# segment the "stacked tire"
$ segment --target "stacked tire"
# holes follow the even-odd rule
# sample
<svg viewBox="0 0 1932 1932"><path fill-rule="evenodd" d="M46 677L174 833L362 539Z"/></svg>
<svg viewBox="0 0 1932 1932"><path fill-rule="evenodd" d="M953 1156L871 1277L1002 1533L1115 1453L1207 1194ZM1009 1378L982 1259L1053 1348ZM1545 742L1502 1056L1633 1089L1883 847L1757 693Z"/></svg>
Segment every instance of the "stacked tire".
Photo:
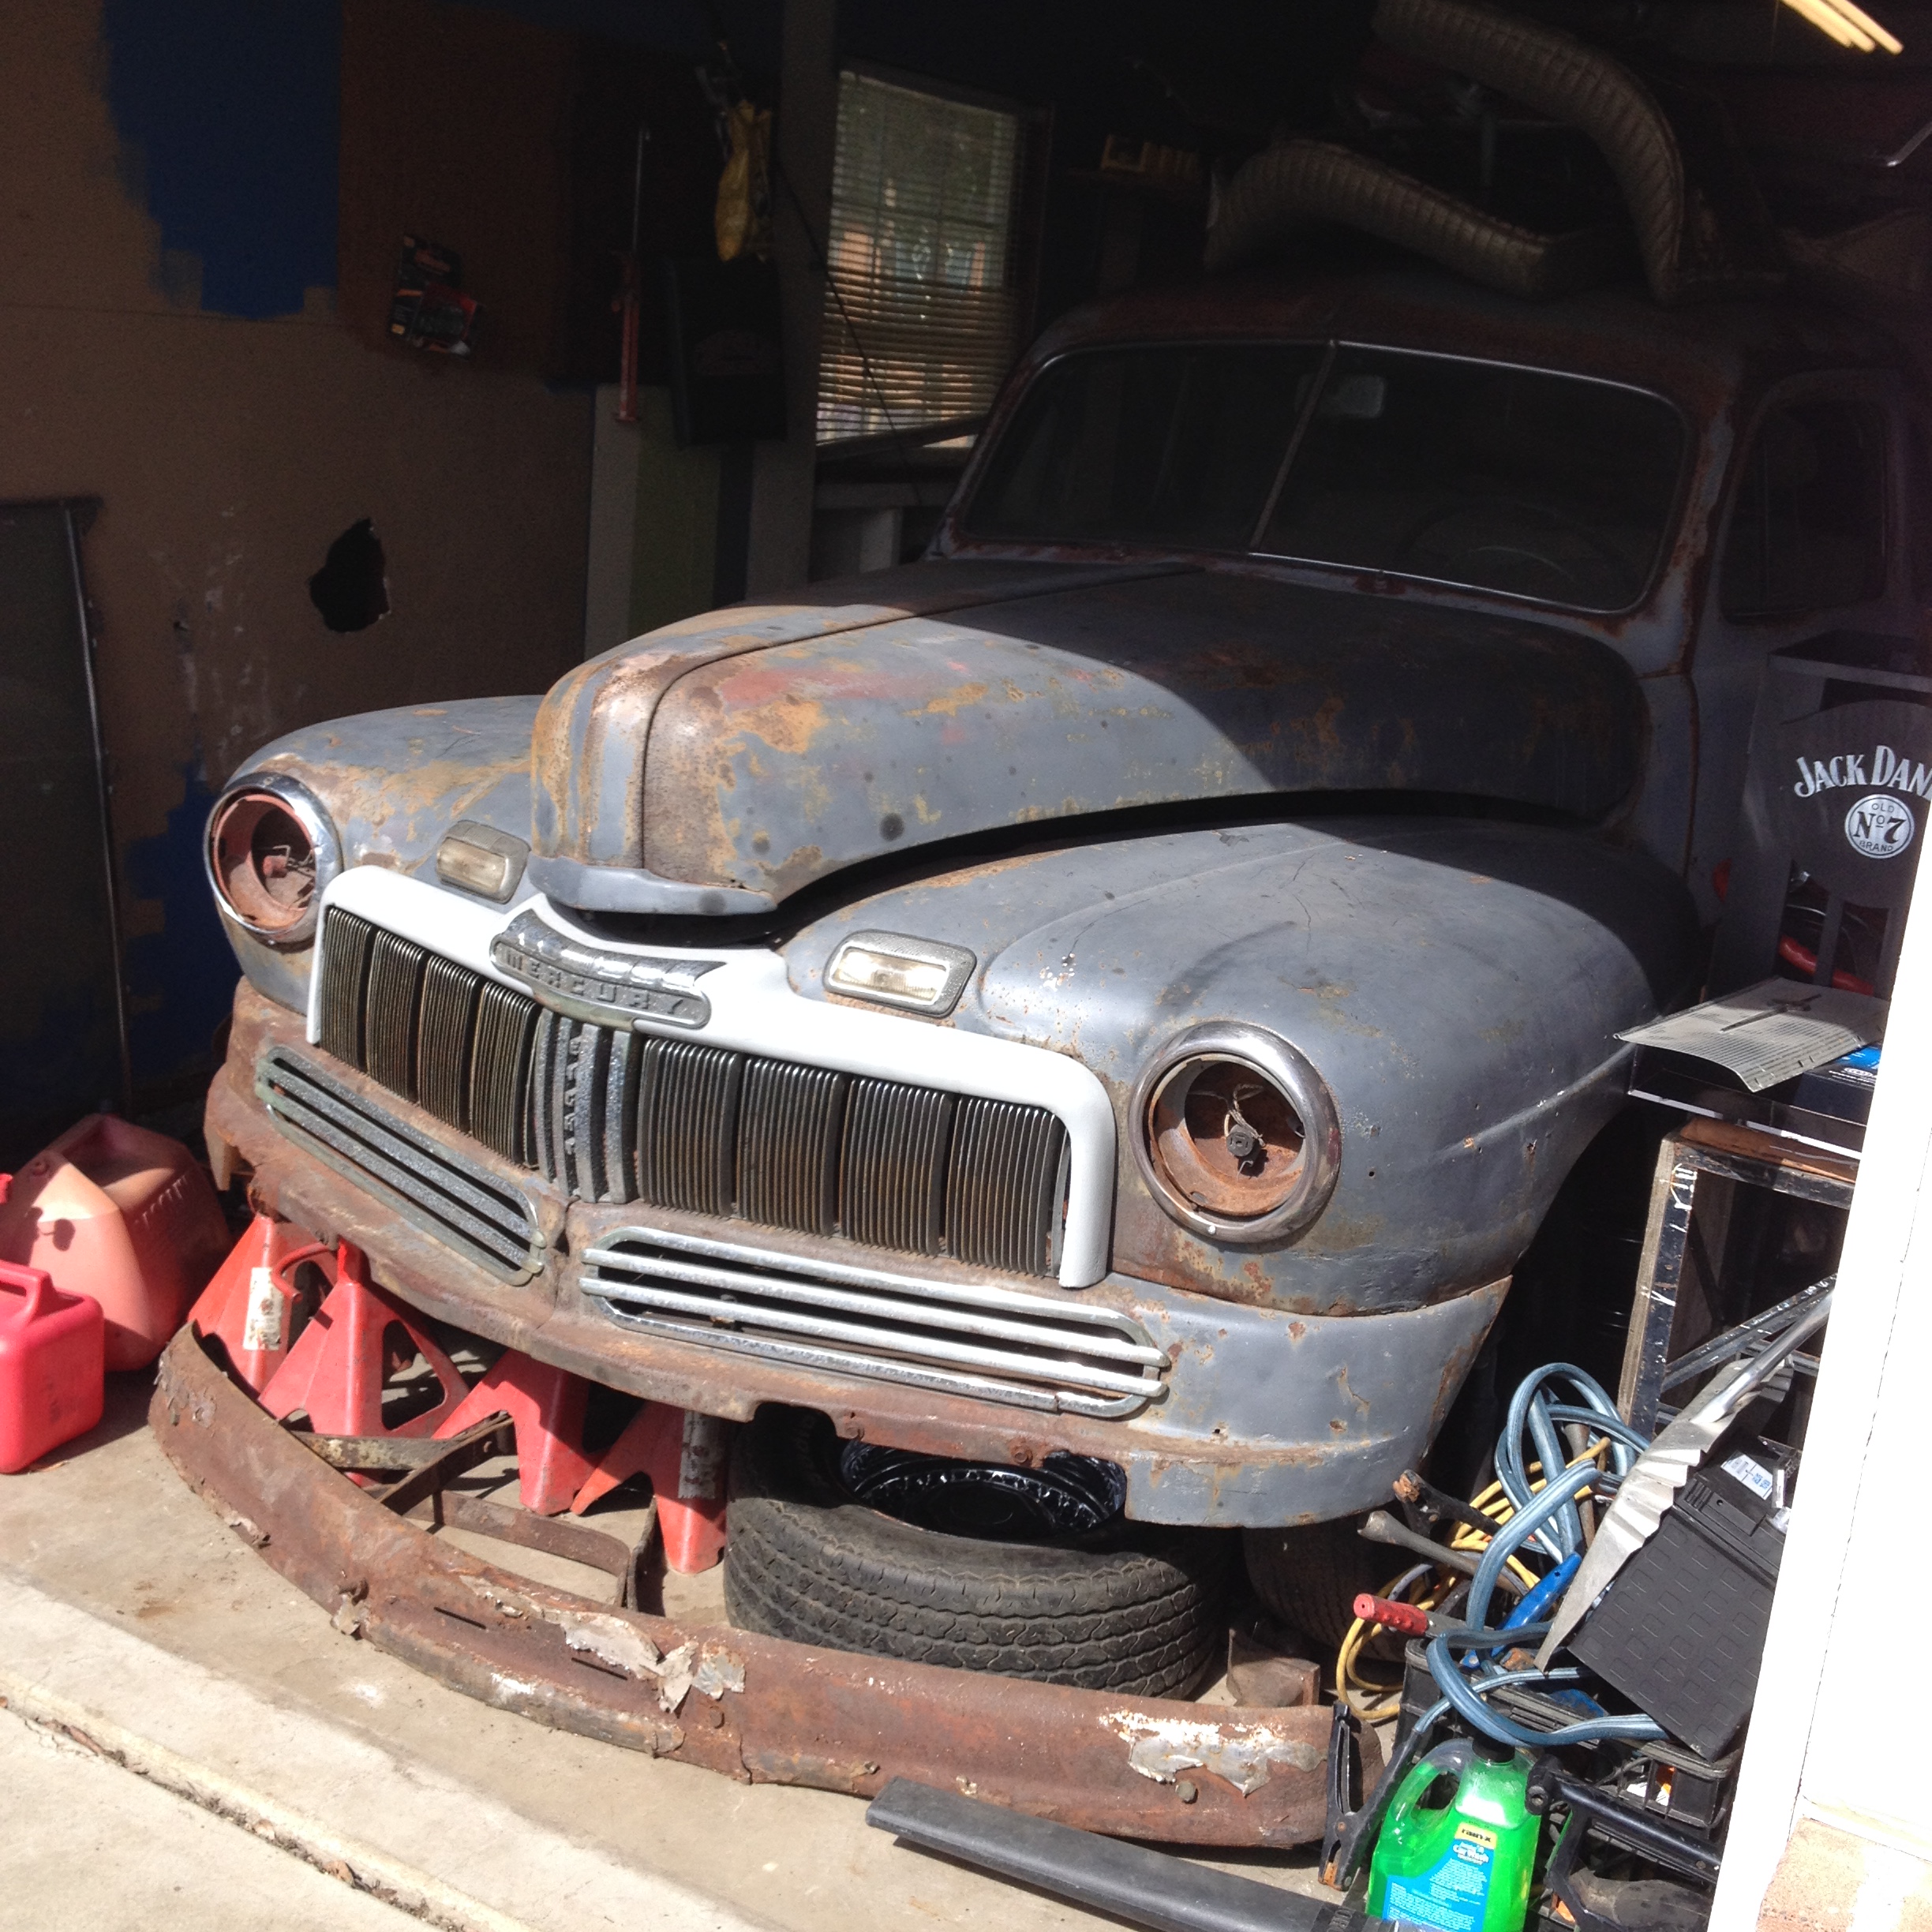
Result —
<svg viewBox="0 0 1932 1932"><path fill-rule="evenodd" d="M856 1498L841 1476L838 1441L826 1417L810 1411L767 1408L737 1436L724 1577L727 1614L737 1627L822 1647L1145 1696L1185 1694L1219 1662L1235 1549L1229 1533L1133 1524L1121 1518L1078 1536L1028 1543L944 1533L885 1515Z"/></svg>

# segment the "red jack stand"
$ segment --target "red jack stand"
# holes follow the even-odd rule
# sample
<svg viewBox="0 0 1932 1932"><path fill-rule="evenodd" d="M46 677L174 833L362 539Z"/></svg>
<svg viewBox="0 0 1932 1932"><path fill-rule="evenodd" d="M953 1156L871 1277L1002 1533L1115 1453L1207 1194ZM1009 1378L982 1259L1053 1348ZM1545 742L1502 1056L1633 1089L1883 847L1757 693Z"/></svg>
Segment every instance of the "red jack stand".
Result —
<svg viewBox="0 0 1932 1932"><path fill-rule="evenodd" d="M198 1335L220 1339L232 1370L250 1391L259 1396L286 1358L293 1345L294 1309L299 1297L289 1280L290 1270L304 1260L334 1259L330 1245L314 1241L290 1222L258 1213L194 1303L188 1318Z"/></svg>
<svg viewBox="0 0 1932 1932"><path fill-rule="evenodd" d="M336 1285L260 1395L263 1407L278 1419L304 1410L317 1433L353 1436L428 1436L464 1399L464 1383L453 1364L408 1312L368 1284L363 1254L345 1242L338 1249ZM385 1337L391 1326L399 1326L425 1361L444 1391L443 1402L391 1431L384 1426L381 1397L386 1376Z"/></svg>
<svg viewBox="0 0 1932 1932"><path fill-rule="evenodd" d="M591 1468L581 1443L590 1385L583 1379L513 1350L507 1352L434 1432L438 1439L451 1436L498 1412L507 1412L515 1425L520 1499L525 1508L542 1516L564 1513Z"/></svg>
<svg viewBox="0 0 1932 1932"><path fill-rule="evenodd" d="M626 1480L640 1473L649 1474L655 1496L667 1567L680 1574L694 1574L710 1569L720 1560L726 1541L725 1474L729 1425L698 1412L647 1402L635 1416L578 1491L571 1507L579 1515Z"/></svg>

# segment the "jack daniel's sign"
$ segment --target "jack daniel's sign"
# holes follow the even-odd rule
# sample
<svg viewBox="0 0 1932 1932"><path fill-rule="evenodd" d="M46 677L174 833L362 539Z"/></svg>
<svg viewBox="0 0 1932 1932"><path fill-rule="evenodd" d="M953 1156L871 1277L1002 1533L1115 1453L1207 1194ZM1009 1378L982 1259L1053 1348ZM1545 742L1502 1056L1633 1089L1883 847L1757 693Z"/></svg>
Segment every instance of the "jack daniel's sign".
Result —
<svg viewBox="0 0 1932 1932"><path fill-rule="evenodd" d="M1848 788L1865 792L1848 807L1844 819L1844 836L1854 849L1868 859L1886 859L1903 854L1912 844L1917 829L1914 812L1900 793L1932 799L1932 766L1878 742L1870 752L1842 752L1825 758L1797 755L1798 778L1792 788L1794 797L1806 800L1828 791Z"/></svg>
<svg viewBox="0 0 1932 1932"><path fill-rule="evenodd" d="M1790 862L1827 887L1863 906L1902 905L1916 866L1923 818L1932 809L1932 708L1893 698L1837 705L1785 724L1777 735L1784 780L1777 785L1772 815L1781 827Z"/></svg>

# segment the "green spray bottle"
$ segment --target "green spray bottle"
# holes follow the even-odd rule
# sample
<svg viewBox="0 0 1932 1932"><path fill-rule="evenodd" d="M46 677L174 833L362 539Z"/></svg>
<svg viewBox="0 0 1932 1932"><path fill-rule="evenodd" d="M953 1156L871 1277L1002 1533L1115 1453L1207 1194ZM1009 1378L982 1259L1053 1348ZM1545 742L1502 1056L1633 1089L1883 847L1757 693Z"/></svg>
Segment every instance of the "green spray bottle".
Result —
<svg viewBox="0 0 1932 1932"><path fill-rule="evenodd" d="M1452 1739L1429 1751L1406 1774L1390 1803L1372 1858L1366 1908L1368 1915L1425 1932L1523 1932L1541 1820L1526 1803L1529 1756L1483 1737Z"/></svg>

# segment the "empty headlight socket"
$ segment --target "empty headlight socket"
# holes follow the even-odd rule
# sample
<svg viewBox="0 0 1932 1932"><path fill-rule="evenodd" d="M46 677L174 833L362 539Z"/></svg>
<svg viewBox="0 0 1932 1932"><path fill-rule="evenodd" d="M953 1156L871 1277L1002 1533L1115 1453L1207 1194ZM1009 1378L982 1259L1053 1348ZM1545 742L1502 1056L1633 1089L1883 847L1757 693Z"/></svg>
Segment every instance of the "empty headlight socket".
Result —
<svg viewBox="0 0 1932 1932"><path fill-rule="evenodd" d="M323 891L343 867L340 838L318 799L301 782L280 773L255 772L238 779L220 796L210 814L204 847L204 865L218 902L226 914L257 939L279 948L298 948L310 942L315 931Z"/></svg>
<svg viewBox="0 0 1932 1932"><path fill-rule="evenodd" d="M1333 1097L1312 1065L1293 1045L1263 1028L1237 1023L1216 1023L1192 1028L1170 1041L1137 1081L1131 1109L1133 1150L1144 1178L1168 1213L1196 1234L1222 1244L1251 1245L1286 1241L1305 1230L1326 1207L1339 1174L1340 1130Z"/></svg>

